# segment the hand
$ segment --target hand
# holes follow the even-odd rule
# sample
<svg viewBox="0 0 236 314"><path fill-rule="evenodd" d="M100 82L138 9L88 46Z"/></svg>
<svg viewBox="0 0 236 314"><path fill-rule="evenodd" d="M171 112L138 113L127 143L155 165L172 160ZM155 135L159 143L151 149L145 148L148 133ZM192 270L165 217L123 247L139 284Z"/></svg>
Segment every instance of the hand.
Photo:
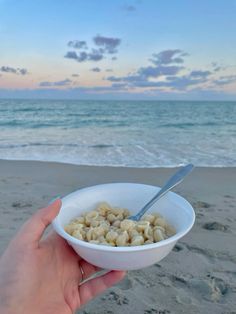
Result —
<svg viewBox="0 0 236 314"><path fill-rule="evenodd" d="M23 226L15 237L10 243L0 260L0 313L9 314L29 314L33 313L56 314L70 314L96 296L119 281L124 277L125 273L120 271L112 271L100 277L87 281L79 286L80 282L100 269L88 263L75 253L65 240L54 233L42 240L42 236L46 228L57 215L61 206L61 202L59 199L51 205L36 212ZM80 267L82 267L84 274L81 273Z"/></svg>

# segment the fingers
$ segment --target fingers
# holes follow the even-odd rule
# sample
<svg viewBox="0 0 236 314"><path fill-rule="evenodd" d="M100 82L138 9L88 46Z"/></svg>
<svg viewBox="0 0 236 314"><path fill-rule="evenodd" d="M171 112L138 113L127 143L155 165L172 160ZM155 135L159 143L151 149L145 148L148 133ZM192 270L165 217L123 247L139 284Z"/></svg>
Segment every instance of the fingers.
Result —
<svg viewBox="0 0 236 314"><path fill-rule="evenodd" d="M102 269L89 263L82 259L79 261L79 265L82 277L82 281L86 280L87 279L92 275L96 273Z"/></svg>
<svg viewBox="0 0 236 314"><path fill-rule="evenodd" d="M57 215L59 212L61 205L61 201L62 200L58 199L53 202L53 203L46 207L38 210L22 227L19 232L17 236L18 236L18 240L22 241L25 244L38 246L40 240L44 232L47 227Z"/></svg>
<svg viewBox="0 0 236 314"><path fill-rule="evenodd" d="M81 304L82 305L86 303L96 296L115 284L124 278L125 274L125 272L121 271L110 271L110 272L104 275L90 280L79 286L79 289Z"/></svg>

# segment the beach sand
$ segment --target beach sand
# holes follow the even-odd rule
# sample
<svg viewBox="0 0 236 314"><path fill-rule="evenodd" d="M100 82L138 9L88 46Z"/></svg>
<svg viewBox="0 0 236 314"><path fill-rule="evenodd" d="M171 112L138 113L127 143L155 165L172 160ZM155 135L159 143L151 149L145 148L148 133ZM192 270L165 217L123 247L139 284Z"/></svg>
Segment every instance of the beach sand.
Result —
<svg viewBox="0 0 236 314"><path fill-rule="evenodd" d="M161 314L174 313L219 313L236 314L236 206L236 168L196 168L192 174L180 185L173 190L186 198L194 207L196 214L196 222L190 233L181 240L167 257L159 263L145 269L134 271L129 271L126 277L122 282L94 300L81 309L78 313L89 314L101 313L113 314L124 313L138 314L157 313ZM170 168L163 169L159 168L152 169L80 166L56 163L25 161L10 161L0 160L0 188L1 204L0 211L1 215L0 228L0 254L6 247L8 242L27 218L39 208L44 206L53 198L58 195L63 196L79 188L102 183L117 182L134 182L157 185L161 186L174 171Z"/></svg>

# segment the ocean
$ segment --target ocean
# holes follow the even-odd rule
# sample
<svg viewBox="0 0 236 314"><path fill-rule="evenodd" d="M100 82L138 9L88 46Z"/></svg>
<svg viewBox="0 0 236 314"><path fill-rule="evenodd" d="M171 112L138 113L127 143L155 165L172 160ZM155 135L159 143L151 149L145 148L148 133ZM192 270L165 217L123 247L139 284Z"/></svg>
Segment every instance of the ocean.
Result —
<svg viewBox="0 0 236 314"><path fill-rule="evenodd" d="M83 165L102 165L136 167L172 167L182 165L190 162L197 166L219 167L236 166L236 102L178 101L90 101L68 100L0 100L0 159L53 161Z"/></svg>

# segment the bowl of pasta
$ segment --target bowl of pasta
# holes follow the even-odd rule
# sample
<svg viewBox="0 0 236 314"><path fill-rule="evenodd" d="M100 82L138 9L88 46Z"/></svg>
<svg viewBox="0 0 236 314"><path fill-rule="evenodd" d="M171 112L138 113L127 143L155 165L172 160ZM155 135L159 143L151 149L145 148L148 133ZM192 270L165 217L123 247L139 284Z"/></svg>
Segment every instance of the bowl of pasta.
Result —
<svg viewBox="0 0 236 314"><path fill-rule="evenodd" d="M193 209L189 202L182 197L173 192L169 192L153 205L140 221L136 222L128 218L132 215L136 213L155 195L160 188L155 186L133 183L110 183L93 186L81 189L70 194L62 199L62 206L58 215L53 222L53 227L58 234L63 237L82 258L92 264L104 269L117 270L131 270L143 268L157 263L169 254L177 241L190 231L195 221L195 214Z"/></svg>

